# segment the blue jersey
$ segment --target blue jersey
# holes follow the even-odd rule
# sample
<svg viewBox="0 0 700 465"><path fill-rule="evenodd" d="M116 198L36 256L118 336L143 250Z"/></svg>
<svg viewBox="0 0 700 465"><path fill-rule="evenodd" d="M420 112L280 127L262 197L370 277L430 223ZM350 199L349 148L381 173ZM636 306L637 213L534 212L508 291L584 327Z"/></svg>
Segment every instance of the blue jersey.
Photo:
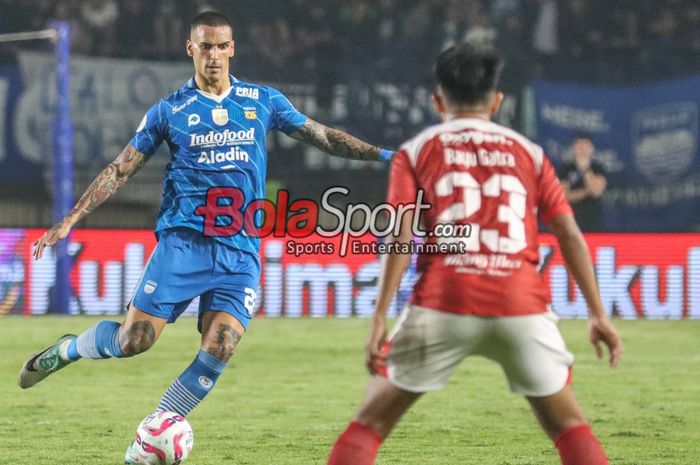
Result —
<svg viewBox="0 0 700 465"><path fill-rule="evenodd" d="M184 227L204 232L204 216L194 211L206 203L207 191L211 188L237 188L242 192L245 204L265 197L265 187L267 156L265 141L267 133L273 128L289 134L303 126L308 118L295 109L285 96L272 87L247 83L230 76L232 86L226 94L218 96L199 91L192 77L183 87L161 100L148 110L131 142L134 148L148 156L153 155L163 141L167 142L171 155L164 178L161 207L157 219L156 234L175 227ZM258 237L249 237L242 232L234 235L214 237L218 240L237 249L258 254L260 241Z"/></svg>

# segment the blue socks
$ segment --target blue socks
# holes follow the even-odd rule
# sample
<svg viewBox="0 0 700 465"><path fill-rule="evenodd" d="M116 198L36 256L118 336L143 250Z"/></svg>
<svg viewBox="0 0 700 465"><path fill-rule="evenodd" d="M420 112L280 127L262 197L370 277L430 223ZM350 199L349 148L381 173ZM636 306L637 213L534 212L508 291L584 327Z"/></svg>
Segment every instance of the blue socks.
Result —
<svg viewBox="0 0 700 465"><path fill-rule="evenodd" d="M163 396L157 410L162 411L172 411L184 416L188 415L204 398L214 386L227 364L207 352L200 350L196 358L190 365L171 385Z"/></svg>
<svg viewBox="0 0 700 465"><path fill-rule="evenodd" d="M119 343L119 332L120 324L113 321L101 321L94 326L72 340L69 345L67 351L68 358L74 361L81 358L98 359L105 359L113 357L120 358L124 356Z"/></svg>
<svg viewBox="0 0 700 465"><path fill-rule="evenodd" d="M215 385L227 364L205 351L200 350L197 356L184 372L174 381L164 394L157 409L161 411L165 410L175 412L181 415L186 416L202 401ZM119 329L121 325L113 321L102 321L69 342L67 350L67 357L74 361L81 358L100 359L115 357L120 358L124 356L119 344Z"/></svg>

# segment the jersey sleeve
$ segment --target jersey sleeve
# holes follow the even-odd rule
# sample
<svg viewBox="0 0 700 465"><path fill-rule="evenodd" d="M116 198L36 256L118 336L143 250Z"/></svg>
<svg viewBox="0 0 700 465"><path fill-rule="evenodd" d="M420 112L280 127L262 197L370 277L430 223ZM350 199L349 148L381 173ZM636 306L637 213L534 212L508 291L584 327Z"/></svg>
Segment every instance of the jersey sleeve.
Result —
<svg viewBox="0 0 700 465"><path fill-rule="evenodd" d="M271 129L278 129L286 134L290 134L303 126L309 118L297 110L287 98L280 92L274 88L268 87L269 92L272 116Z"/></svg>
<svg viewBox="0 0 700 465"><path fill-rule="evenodd" d="M146 112L130 143L135 148L140 152L148 156L152 156L157 150L160 145L164 140L166 135L167 121L164 114L162 101L159 101Z"/></svg>
<svg viewBox="0 0 700 465"><path fill-rule="evenodd" d="M389 185L387 195L387 201L390 205L397 206L401 204L415 203L417 198L418 189L418 185L414 170L410 162L407 153L403 150L401 150L394 155L391 163Z"/></svg>
<svg viewBox="0 0 700 465"><path fill-rule="evenodd" d="M562 214L573 214L572 209L565 195L564 191L548 158L545 156L543 160L542 168L539 179L538 192L538 216L546 225L555 217Z"/></svg>

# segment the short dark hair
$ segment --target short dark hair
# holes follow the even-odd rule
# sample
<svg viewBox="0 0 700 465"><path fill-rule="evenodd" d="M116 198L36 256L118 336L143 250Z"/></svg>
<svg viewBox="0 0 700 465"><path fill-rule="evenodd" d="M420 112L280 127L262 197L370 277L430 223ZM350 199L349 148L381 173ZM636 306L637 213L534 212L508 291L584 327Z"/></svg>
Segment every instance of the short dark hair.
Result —
<svg viewBox="0 0 700 465"><path fill-rule="evenodd" d="M503 65L503 60L494 49L477 48L469 44L457 44L443 51L437 58L435 72L438 84L449 101L454 104L473 105L483 104L487 101L490 92L496 90Z"/></svg>
<svg viewBox="0 0 700 465"><path fill-rule="evenodd" d="M233 27L230 21L227 16L217 11L208 10L210 11L204 11L198 14L192 21L190 25L190 31L200 25L207 26L228 26L233 34Z"/></svg>
<svg viewBox="0 0 700 465"><path fill-rule="evenodd" d="M593 140L592 136L588 133L584 132L577 132L579 133L575 133L572 139L572 142L575 142L579 140L587 140L593 144Z"/></svg>

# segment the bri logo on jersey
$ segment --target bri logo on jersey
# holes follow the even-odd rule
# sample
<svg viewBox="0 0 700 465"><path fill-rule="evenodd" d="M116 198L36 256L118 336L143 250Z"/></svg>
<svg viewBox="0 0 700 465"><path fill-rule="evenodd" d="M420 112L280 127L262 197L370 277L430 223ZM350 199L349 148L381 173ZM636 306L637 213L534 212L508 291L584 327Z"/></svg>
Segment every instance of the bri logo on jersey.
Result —
<svg viewBox="0 0 700 465"><path fill-rule="evenodd" d="M218 146L244 145L253 144L255 143L255 128L251 128L247 130L234 131L227 129L222 132L210 131L205 134L190 134L190 147L197 147L206 148Z"/></svg>
<svg viewBox="0 0 700 465"><path fill-rule="evenodd" d="M235 91L236 96L239 97L245 97L257 100L259 99L259 89L255 88L241 87L237 87Z"/></svg>
<svg viewBox="0 0 700 465"><path fill-rule="evenodd" d="M223 152L218 152L213 149L201 152L197 163L211 164L220 163L227 161L238 161L249 162L249 154L236 146L231 148L227 151Z"/></svg>

